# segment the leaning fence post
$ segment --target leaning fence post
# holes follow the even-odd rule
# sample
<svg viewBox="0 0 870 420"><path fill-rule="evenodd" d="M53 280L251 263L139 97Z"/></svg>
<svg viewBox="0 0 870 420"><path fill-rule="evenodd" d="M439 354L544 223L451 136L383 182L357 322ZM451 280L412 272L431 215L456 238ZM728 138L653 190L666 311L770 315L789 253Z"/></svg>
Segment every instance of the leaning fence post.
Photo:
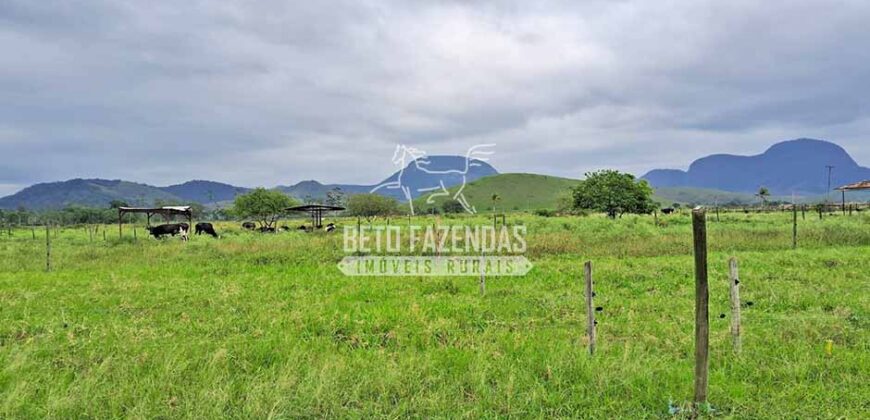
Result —
<svg viewBox="0 0 870 420"><path fill-rule="evenodd" d="M797 249L797 209L796 205L793 205L793 249Z"/></svg>
<svg viewBox="0 0 870 420"><path fill-rule="evenodd" d="M708 303L709 297L708 286L707 248L705 210L697 206L692 212L695 268L695 363L694 402L699 405L706 403L707 399L709 355L709 322Z"/></svg>
<svg viewBox="0 0 870 420"><path fill-rule="evenodd" d="M594 306L593 299L594 295L591 260L584 263L585 287L587 320L587 334L589 342L589 351L590 355L593 355L596 347L596 331Z"/></svg>
<svg viewBox="0 0 870 420"><path fill-rule="evenodd" d="M729 266L730 299L731 309L731 331L733 347L736 353L740 353L742 348L741 341L741 326L740 305L739 286L738 263L735 257L731 257L728 262Z"/></svg>
<svg viewBox="0 0 870 420"><path fill-rule="evenodd" d="M46 272L51 271L51 253L50 228L48 224L46 224Z"/></svg>

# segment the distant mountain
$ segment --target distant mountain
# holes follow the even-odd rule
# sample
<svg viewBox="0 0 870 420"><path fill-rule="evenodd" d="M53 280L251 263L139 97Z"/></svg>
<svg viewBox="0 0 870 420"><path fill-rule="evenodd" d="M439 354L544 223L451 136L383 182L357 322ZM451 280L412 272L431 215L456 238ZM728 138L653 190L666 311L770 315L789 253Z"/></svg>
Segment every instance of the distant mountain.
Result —
<svg viewBox="0 0 870 420"><path fill-rule="evenodd" d="M112 200L121 200L133 205L152 205L158 200L167 203L179 203L224 204L233 200L236 195L244 193L250 189L206 180L195 180L165 187L159 187L119 180L91 179L75 179L66 181L36 184L14 194L0 199L0 208L11 209L22 207L33 210L62 208L72 205L95 207L107 207ZM447 189L462 182L462 175L457 172L465 170L466 158L458 156L431 156L411 163L402 171L396 172L381 183L374 185L326 184L311 180L301 182L291 186L279 186L274 188L302 200L309 199L318 200L323 199L329 191L339 187L345 194L367 193L377 186L397 179L401 173L403 185L408 186L413 197L421 195L418 188L437 187L441 181ZM493 167L479 160L472 160L466 176L467 182L498 173ZM385 189L378 190L379 194L390 196L403 201L405 197L399 189Z"/></svg>
<svg viewBox="0 0 870 420"><path fill-rule="evenodd" d="M55 209L73 205L96 207L106 207L113 200L122 200L131 204L140 203L152 203L156 200L162 200L168 202L177 202L181 199L159 188L148 185L119 180L89 179L74 179L66 181L35 184L15 194L0 199L0 208L12 209L22 207L29 209Z"/></svg>
<svg viewBox="0 0 870 420"><path fill-rule="evenodd" d="M732 192L755 193L762 185L775 195L789 195L793 193L808 195L825 194L827 189L827 165L833 165L831 188L837 186L870 178L870 168L859 166L843 148L833 143L821 140L809 139L796 139L775 144L760 155L744 156L721 154L708 156L694 161L687 171L671 169L659 169L651 171L642 177L656 187L689 187L713 189Z"/></svg>
<svg viewBox="0 0 870 420"><path fill-rule="evenodd" d="M160 187L160 189L179 198L183 201L207 204L225 201L230 201L234 199L236 195L242 194L250 190L248 188L238 187L223 183L201 180L194 180L180 184L164 187Z"/></svg>
<svg viewBox="0 0 870 420"><path fill-rule="evenodd" d="M428 156L410 163L402 170L396 172L379 183L374 185L324 184L311 180L301 182L291 186L279 186L275 188L300 199L322 199L331 190L338 188L346 194L368 193L377 186L394 182L401 176L403 186L407 186L413 199L424 194L420 189L436 187L443 183L447 189L462 183L463 176L460 172L465 170L466 158L459 156ZM465 176L466 182L471 182L480 178L492 175L497 175L498 171L490 165L480 160L472 159L469 164L469 168ZM400 201L406 201L404 194L399 188L380 188L376 193L395 198Z"/></svg>
<svg viewBox="0 0 870 420"><path fill-rule="evenodd" d="M279 186L274 188L283 192L300 200L305 200L309 199L316 200L321 200L326 197L327 193L335 189L339 189L343 194L353 194L368 193L372 187L363 185L329 184L322 184L313 180L303 181L291 186Z"/></svg>

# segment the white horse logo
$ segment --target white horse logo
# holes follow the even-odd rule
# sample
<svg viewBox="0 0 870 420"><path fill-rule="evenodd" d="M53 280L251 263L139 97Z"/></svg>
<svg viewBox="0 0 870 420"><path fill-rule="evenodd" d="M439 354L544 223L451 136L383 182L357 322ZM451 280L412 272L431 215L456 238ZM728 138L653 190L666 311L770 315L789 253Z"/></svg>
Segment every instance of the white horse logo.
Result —
<svg viewBox="0 0 870 420"><path fill-rule="evenodd" d="M443 170L428 169L430 161L426 159L426 152L415 148L399 144L395 150L392 162L400 168L396 179L376 186L369 192L374 193L382 188L389 189L399 189L408 202L411 214L414 215L413 196L411 187L404 185L403 180L404 171L410 160L414 163L416 169L428 174L439 175L458 175L462 178L459 187L452 195L452 199L457 200L468 213L476 213L475 207L470 205L463 193L470 168L481 166L481 162L485 162L489 160L488 156L494 153L490 149L496 144L483 144L472 146L466 153L463 167ZM415 192L424 193L432 193L427 199L427 204L434 204L435 197L449 196L451 195L442 178L438 178L438 185L422 188L417 188Z"/></svg>

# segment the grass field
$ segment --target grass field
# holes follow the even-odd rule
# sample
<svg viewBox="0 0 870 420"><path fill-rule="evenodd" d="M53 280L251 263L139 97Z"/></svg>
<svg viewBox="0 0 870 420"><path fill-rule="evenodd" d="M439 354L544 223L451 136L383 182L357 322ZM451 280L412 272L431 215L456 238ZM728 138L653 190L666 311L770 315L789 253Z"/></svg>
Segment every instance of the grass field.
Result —
<svg viewBox="0 0 870 420"><path fill-rule="evenodd" d="M538 209L555 209L560 198L564 196L570 196L570 188L576 186L580 181L572 179L543 175L519 173L509 173L484 177L464 185L463 193L471 206L475 207L480 212L490 212L495 205L497 212L514 211L532 211ZM414 200L414 207L422 212L434 206L440 210L444 200L451 198L447 196L440 196L433 199L434 204L427 204L430 195L425 195ZM494 193L499 195L500 200L493 204L492 197ZM453 187L448 190L453 194L457 191L459 187Z"/></svg>
<svg viewBox="0 0 870 420"><path fill-rule="evenodd" d="M195 237L189 242L147 239L140 227L137 240L117 238L117 227L107 227L107 242L99 231L93 241L83 228L52 232L53 270L45 273L45 232L20 229L0 238L0 418L67 417L504 417L667 418L671 407L681 408L676 417L688 416L692 396L694 287L689 215L660 216L660 227L648 216L628 216L612 221L599 216L546 218L512 213L507 223L526 225L533 270L523 278L490 278L485 296L478 295L476 278L342 277L335 265L344 255L340 234L287 233L267 235L239 231L235 223L218 225L223 238ZM791 214L730 214L709 221L711 310L710 416L745 418L867 418L870 414L870 214L799 219L799 249L791 250ZM741 356L732 355L728 326L728 293L726 259L732 255L740 260L742 299L754 303L743 311L744 344ZM591 358L585 350L582 263L593 260L599 306L598 352ZM444 217L444 224L486 223L487 218ZM833 340L833 354L825 354L825 341ZM431 224L435 219L417 219L414 223Z"/></svg>

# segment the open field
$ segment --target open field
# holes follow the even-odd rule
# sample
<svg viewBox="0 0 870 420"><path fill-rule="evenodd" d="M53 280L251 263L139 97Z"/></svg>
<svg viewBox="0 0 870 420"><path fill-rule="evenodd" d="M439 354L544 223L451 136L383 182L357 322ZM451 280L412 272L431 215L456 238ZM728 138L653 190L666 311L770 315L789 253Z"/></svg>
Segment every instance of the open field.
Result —
<svg viewBox="0 0 870 420"><path fill-rule="evenodd" d="M128 225L125 239L117 240L117 226L102 227L93 240L83 228L52 232L53 270L45 273L45 231L15 230L12 237L0 235L0 417L349 417L477 417L481 416L668 417L670 404L686 414L692 396L694 287L689 215L658 216L663 226L655 226L651 216L628 216L612 221L599 216L547 218L516 214L507 216L508 224L526 224L533 270L523 278L489 278L486 296L479 297L476 278L385 278L341 276L335 265L343 256L341 234L286 233L266 235L241 231L236 224L218 224L223 238L193 237L189 243L146 238L140 226L136 242ZM748 418L867 418L870 414L870 213L799 220L799 249L791 250L791 214L723 214L720 223L709 215L711 346L709 399L715 416ZM742 299L754 305L743 309L743 354L732 355L728 325L728 293L726 260L731 255L740 260ZM598 349L593 358L585 350L582 263L593 260L599 306ZM443 217L444 224L486 223L487 218ZM825 340L833 340L833 354L825 354ZM414 224L434 224L434 219L416 218Z"/></svg>

